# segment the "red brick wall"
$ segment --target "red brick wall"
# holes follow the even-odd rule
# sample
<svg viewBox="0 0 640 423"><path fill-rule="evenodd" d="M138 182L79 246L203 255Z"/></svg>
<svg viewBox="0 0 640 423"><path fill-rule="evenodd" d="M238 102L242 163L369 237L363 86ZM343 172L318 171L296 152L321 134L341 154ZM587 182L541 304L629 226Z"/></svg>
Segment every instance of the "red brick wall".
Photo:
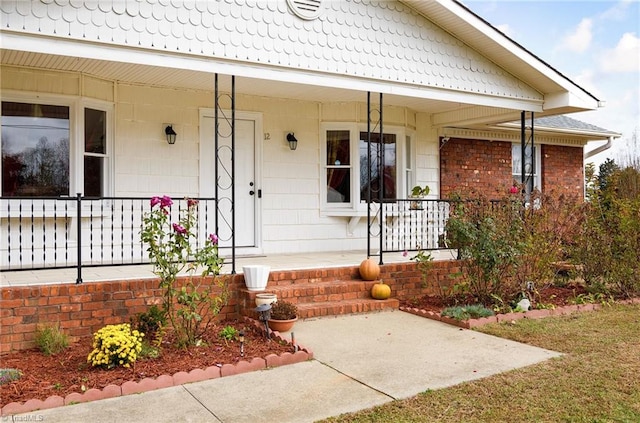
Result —
<svg viewBox="0 0 640 423"><path fill-rule="evenodd" d="M542 191L546 193L554 192L561 193L559 192L569 193L575 195L583 195L584 187L583 147L558 146L554 145L542 145L541 155Z"/></svg>
<svg viewBox="0 0 640 423"><path fill-rule="evenodd" d="M452 138L440 148L440 186L441 198L447 198L453 191L470 192L480 192L490 198L502 197L507 193L512 184L511 162L512 150L512 144L509 142L463 139Z"/></svg>
<svg viewBox="0 0 640 423"><path fill-rule="evenodd" d="M146 312L151 305L161 303L162 292L158 287L158 279L138 279L140 280L92 282L76 285L63 284L26 287L1 287L0 344L0 353L34 347L35 330L38 324L60 324L61 329L74 341L83 336L90 336L105 325L125 323L139 312ZM237 317L237 293L244 282L241 275L234 275L230 284L231 296L228 306L220 313L220 318Z"/></svg>
<svg viewBox="0 0 640 423"><path fill-rule="evenodd" d="M90 336L105 325L124 323L137 313L147 311L152 304L160 304L162 293L158 287L158 279L141 279L124 281L88 282L78 285L65 284L27 287L4 287L0 289L2 299L0 321L0 353L35 347L34 337L37 324L60 324L61 329L74 341L81 337ZM422 286L422 278L415 262L382 265L380 278L391 287L393 297L401 300L417 298L431 292L429 288ZM305 284L325 281L359 279L358 267L271 272L269 285ZM256 304L248 299L242 274L233 275L230 283L231 297L228 305L222 312L219 318L233 318L252 314ZM438 281L446 287L456 282L449 275L460 273L461 269L458 261L438 261L433 263L430 279L431 284Z"/></svg>
<svg viewBox="0 0 640 423"><path fill-rule="evenodd" d="M495 141L460 139L452 138L441 147L440 158L441 197L446 198L452 191L473 192L480 192L490 198L498 198L504 196L513 182L512 175L512 143ZM579 147L548 145L543 144L541 152L541 190L546 193L561 192L582 196L584 187L583 154L583 148Z"/></svg>

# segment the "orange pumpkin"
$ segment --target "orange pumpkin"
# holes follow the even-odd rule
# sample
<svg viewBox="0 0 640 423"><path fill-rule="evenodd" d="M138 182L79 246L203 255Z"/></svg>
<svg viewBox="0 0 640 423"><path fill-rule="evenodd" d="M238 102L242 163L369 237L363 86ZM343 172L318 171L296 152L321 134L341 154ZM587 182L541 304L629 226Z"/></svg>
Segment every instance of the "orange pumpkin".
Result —
<svg viewBox="0 0 640 423"><path fill-rule="evenodd" d="M361 262L359 269L360 274L363 280L367 281L371 281L375 280L379 277L380 273L380 267L376 261L372 258L368 258Z"/></svg>
<svg viewBox="0 0 640 423"><path fill-rule="evenodd" d="M389 298L391 294L391 290L390 286L381 281L373 285L371 289L371 296L375 299L384 300Z"/></svg>

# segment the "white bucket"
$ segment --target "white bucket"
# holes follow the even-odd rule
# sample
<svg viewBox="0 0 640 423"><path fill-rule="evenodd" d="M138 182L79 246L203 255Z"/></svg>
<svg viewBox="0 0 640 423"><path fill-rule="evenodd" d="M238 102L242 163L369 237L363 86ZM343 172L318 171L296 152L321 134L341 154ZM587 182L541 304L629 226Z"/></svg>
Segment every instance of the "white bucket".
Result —
<svg viewBox="0 0 640 423"><path fill-rule="evenodd" d="M269 276L270 270L270 266L262 265L248 265L243 267L244 277L246 286L249 291L262 291L266 288Z"/></svg>

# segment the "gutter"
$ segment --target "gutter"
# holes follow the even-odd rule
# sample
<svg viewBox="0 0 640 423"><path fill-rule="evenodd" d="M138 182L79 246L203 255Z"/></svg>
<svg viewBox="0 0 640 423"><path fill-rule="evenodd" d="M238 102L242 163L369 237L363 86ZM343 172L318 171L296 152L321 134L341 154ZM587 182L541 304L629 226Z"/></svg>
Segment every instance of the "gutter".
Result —
<svg viewBox="0 0 640 423"><path fill-rule="evenodd" d="M610 136L611 137L608 137L607 143L592 150L585 153L584 154L584 160L588 159L602 152L611 148L614 137Z"/></svg>

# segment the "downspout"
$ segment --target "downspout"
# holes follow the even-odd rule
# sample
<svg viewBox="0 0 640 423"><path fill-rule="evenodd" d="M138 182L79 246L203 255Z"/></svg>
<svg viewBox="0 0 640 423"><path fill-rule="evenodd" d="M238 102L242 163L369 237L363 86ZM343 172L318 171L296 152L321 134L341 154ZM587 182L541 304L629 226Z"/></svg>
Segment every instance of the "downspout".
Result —
<svg viewBox="0 0 640 423"><path fill-rule="evenodd" d="M583 169L584 167L584 162L588 159L598 154L611 148L613 140L616 137L610 136L607 140L606 144L605 144L594 149L588 152L584 153L583 158ZM586 197L586 181L583 185L583 197L587 198Z"/></svg>
<svg viewBox="0 0 640 423"><path fill-rule="evenodd" d="M610 136L611 137L608 137L607 143L592 150L588 152L584 153L584 160L586 160L598 154L611 148L614 137Z"/></svg>

